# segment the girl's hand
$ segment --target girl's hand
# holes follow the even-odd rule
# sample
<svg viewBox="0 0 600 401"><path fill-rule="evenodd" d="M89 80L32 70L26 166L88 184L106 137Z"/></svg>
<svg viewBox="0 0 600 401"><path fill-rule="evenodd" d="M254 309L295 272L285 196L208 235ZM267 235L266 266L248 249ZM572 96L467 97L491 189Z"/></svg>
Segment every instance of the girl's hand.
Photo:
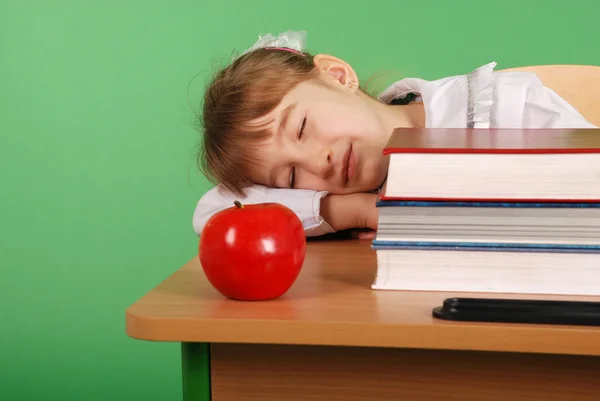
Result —
<svg viewBox="0 0 600 401"><path fill-rule="evenodd" d="M377 228L378 218L378 211L376 206L377 194L367 193L354 193L356 194L338 195L331 195L324 197L321 201L321 214L327 223L336 231L340 231L350 229L371 229L367 231L362 230L358 238L367 239L373 236L374 232Z"/></svg>

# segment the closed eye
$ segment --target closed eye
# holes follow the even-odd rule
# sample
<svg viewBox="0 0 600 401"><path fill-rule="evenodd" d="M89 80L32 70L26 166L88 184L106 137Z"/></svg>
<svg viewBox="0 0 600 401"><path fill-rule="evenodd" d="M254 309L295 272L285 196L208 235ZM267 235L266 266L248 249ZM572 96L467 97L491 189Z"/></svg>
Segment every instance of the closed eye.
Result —
<svg viewBox="0 0 600 401"><path fill-rule="evenodd" d="M302 138L304 131L304 130L306 123L306 116L305 116L302 121L300 128L297 135L298 141ZM294 188L295 184L295 167L292 167L290 174L289 186L290 188Z"/></svg>
<svg viewBox="0 0 600 401"><path fill-rule="evenodd" d="M301 139L304 132L304 128L306 123L306 116L305 116L302 121L302 123L298 132L298 139Z"/></svg>
<svg viewBox="0 0 600 401"><path fill-rule="evenodd" d="M295 184L295 167L292 167L290 174L290 177L289 188L293 189Z"/></svg>

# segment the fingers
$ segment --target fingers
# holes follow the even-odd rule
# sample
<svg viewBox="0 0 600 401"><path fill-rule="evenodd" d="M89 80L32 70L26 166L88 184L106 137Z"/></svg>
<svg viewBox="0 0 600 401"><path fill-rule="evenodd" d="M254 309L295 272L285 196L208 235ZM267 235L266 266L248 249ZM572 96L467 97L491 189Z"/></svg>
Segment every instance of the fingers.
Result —
<svg viewBox="0 0 600 401"><path fill-rule="evenodd" d="M370 231L362 232L361 231L358 235L358 239L363 240L372 240L375 238L376 232L377 231L371 230Z"/></svg>
<svg viewBox="0 0 600 401"><path fill-rule="evenodd" d="M354 239L367 240L372 240L375 238L376 232L375 230L366 230L368 231L360 230L352 230L350 233L350 237Z"/></svg>

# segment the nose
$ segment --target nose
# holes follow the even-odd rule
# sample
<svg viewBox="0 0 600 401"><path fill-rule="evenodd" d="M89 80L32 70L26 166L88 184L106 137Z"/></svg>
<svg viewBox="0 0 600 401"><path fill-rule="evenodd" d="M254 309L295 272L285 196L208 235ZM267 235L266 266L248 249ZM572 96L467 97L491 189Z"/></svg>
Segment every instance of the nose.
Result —
<svg viewBox="0 0 600 401"><path fill-rule="evenodd" d="M315 157L309 162L308 168L311 173L320 177L326 178L330 175L333 170L333 156L330 148L325 148Z"/></svg>

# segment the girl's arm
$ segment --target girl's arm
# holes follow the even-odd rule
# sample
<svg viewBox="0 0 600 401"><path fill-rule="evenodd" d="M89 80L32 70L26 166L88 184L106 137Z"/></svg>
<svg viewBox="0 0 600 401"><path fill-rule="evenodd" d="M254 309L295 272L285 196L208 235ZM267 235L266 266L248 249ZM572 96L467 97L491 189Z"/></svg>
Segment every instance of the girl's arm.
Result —
<svg viewBox="0 0 600 401"><path fill-rule="evenodd" d="M201 235L202 230L209 218L217 212L233 206L236 200L242 203L251 204L273 202L282 204L294 211L301 221L307 237L318 236L342 230L353 228L367 228L376 229L377 221L376 195L363 193L346 195L331 195L326 191L317 191L298 189L287 189L271 188L264 186L256 185L247 189L245 197L240 197L218 187L213 188L203 195L196 207L193 218L193 228L197 235Z"/></svg>

